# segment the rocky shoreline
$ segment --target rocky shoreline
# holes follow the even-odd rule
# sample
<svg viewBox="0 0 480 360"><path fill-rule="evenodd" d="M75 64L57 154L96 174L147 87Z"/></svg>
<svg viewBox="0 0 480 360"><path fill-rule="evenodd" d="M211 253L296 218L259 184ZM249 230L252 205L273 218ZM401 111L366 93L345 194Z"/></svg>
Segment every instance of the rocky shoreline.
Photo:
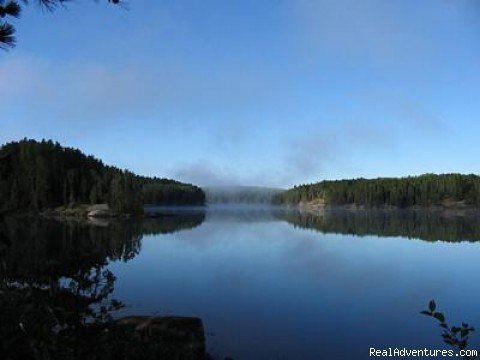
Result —
<svg viewBox="0 0 480 360"><path fill-rule="evenodd" d="M359 211L399 211L403 210L412 211L424 211L447 212L459 212L457 213L467 212L480 211L480 208L476 206L466 204L464 201L460 202L450 202L427 206L421 206L417 205L408 207L401 207L389 205L379 206L369 206L352 204L340 205L331 205L321 201L315 202L301 202L296 205L291 205L288 207L297 209L301 211L329 211L336 210Z"/></svg>
<svg viewBox="0 0 480 360"><path fill-rule="evenodd" d="M144 212L141 214L137 214L119 213L112 210L108 204L96 204L92 205L82 204L72 206L63 206L43 211L38 215L45 217L52 218L72 218L95 219L124 218L122 219L135 218L153 218L162 216L161 214L154 212Z"/></svg>

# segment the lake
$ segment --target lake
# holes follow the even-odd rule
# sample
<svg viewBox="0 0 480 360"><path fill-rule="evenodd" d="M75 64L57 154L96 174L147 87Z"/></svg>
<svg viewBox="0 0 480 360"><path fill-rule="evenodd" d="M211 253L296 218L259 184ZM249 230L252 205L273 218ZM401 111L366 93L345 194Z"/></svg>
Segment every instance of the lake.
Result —
<svg viewBox="0 0 480 360"><path fill-rule="evenodd" d="M480 290L480 217L476 212L454 213L416 211L329 211L317 214L269 207L252 207L216 206L208 209L158 209L164 216L140 221L66 221L14 218L5 219L0 229L0 252L3 256L3 268L8 279L18 281L29 279L46 283L58 278L62 282L78 273L96 266L110 270L116 276L112 296L127 305L114 315L144 314L194 316L202 318L207 332L207 350L222 359L227 355L236 360L277 359L368 359L369 348L449 349L442 342L438 325L431 319L419 314L433 298L452 325L466 321L474 326L480 324L478 305ZM479 348L480 338L474 334L470 348Z"/></svg>

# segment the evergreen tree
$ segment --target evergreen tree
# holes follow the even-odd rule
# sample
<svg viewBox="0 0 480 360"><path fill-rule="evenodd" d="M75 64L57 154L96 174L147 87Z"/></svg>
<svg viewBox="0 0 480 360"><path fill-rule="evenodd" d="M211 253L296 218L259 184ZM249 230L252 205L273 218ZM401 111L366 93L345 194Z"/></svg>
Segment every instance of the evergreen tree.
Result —
<svg viewBox="0 0 480 360"><path fill-rule="evenodd" d="M427 174L415 177L395 178L360 179L348 180L324 181L317 183L298 186L279 194L274 197L274 204L298 204L302 202L322 202L328 205L354 205L370 207L391 206L402 208L417 206L430 206L441 205L447 206L453 203L464 203L465 205L480 206L480 177L476 175L446 174L441 175Z"/></svg>
<svg viewBox="0 0 480 360"><path fill-rule="evenodd" d="M12 142L0 147L0 210L16 211L21 210L39 211L60 206L72 206L80 204L108 203L116 212L136 214L142 211L143 204L166 205L203 205L205 201L205 194L200 188L172 180L137 176L133 173L108 166L91 156L87 156L75 149L61 147L58 143L47 141L40 142L25 139L19 142Z"/></svg>

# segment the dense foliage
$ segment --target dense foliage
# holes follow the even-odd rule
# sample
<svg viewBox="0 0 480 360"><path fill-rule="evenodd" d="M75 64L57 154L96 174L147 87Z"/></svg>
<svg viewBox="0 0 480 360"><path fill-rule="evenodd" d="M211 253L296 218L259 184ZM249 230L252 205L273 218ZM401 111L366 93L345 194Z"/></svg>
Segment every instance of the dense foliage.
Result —
<svg viewBox="0 0 480 360"><path fill-rule="evenodd" d="M350 180L324 181L313 184L297 186L276 196L273 201L278 204L295 204L312 202L323 203L327 205L355 205L371 207L384 206L391 206L403 208L415 206L450 205L461 202L467 205L480 205L480 177L476 175L446 174L440 175L426 174L422 176L398 178L359 179Z"/></svg>
<svg viewBox="0 0 480 360"><path fill-rule="evenodd" d="M196 186L179 182L174 180L166 179L142 177L136 177L142 188L142 198L144 204L159 205L203 205L205 202L205 194L203 190Z"/></svg>
<svg viewBox="0 0 480 360"><path fill-rule="evenodd" d="M0 148L0 211L16 211L21 210L38 211L65 205L107 203L116 212L133 214L141 212L143 204L168 205L203 205L206 196L200 188L168 179L150 178L138 176L128 171L105 165L93 156L87 156L77 149L66 148L50 141L25 140L9 143Z"/></svg>

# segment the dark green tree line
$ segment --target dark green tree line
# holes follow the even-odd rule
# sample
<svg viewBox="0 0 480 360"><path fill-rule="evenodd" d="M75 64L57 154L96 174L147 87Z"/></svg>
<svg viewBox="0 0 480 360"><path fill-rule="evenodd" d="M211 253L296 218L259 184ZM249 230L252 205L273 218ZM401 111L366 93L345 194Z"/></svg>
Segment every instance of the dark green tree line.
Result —
<svg viewBox="0 0 480 360"><path fill-rule="evenodd" d="M203 205L205 201L205 192L199 187L169 179L142 177L136 177L141 187L144 204L160 205Z"/></svg>
<svg viewBox="0 0 480 360"><path fill-rule="evenodd" d="M67 148L51 141L39 141L25 139L19 142L8 143L0 148L0 211L17 211L21 210L38 211L61 206L73 206L79 204L107 203L115 212L134 214L142 212L143 203L159 205L204 205L205 195L199 187L170 180L137 176L131 172L106 165L92 156L87 156L77 149Z"/></svg>
<svg viewBox="0 0 480 360"><path fill-rule="evenodd" d="M325 181L312 184L297 186L274 197L275 204L298 204L304 202L323 202L328 205L357 205L370 207L385 206L391 206L403 208L419 206L449 205L462 202L466 205L480 205L480 177L476 175L448 174L437 175L433 174L424 174L426 175L398 178L357 179L349 180Z"/></svg>

